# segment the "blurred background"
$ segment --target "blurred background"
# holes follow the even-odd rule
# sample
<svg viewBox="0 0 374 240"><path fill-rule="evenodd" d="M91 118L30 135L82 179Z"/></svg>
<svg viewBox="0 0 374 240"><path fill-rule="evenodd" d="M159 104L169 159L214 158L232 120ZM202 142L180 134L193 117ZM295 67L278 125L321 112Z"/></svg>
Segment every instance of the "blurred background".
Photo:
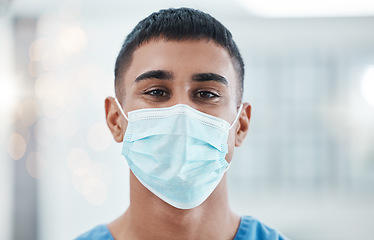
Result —
<svg viewBox="0 0 374 240"><path fill-rule="evenodd" d="M292 239L304 240L359 239L371 239L374 220L374 2L367 0L284 0L237 0L233 1L215 0L104 1L94 0L0 0L0 239L19 240L53 240L71 239L98 224L110 222L124 211L129 204L128 167L121 153L121 145L114 142L105 123L104 98L113 95L114 63L124 38L139 20L162 8L188 6L208 12L229 28L245 60L246 68L244 100L251 103L253 108L250 132L242 147L237 149L228 175L231 206L236 213L254 216L283 232Z"/></svg>

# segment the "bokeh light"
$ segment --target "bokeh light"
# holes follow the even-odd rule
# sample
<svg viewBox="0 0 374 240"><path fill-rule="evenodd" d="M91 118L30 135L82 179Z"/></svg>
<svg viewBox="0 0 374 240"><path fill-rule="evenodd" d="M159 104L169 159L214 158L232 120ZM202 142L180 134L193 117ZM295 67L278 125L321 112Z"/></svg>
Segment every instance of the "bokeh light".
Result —
<svg viewBox="0 0 374 240"><path fill-rule="evenodd" d="M8 153L12 159L17 160L18 160L25 154L26 148L26 142L25 138L21 135L17 133L12 133L8 140L7 145L7 149Z"/></svg>
<svg viewBox="0 0 374 240"><path fill-rule="evenodd" d="M29 56L30 60L35 61L42 61L43 57L46 53L51 44L49 40L47 38L43 37L42 37L34 40L29 49Z"/></svg>
<svg viewBox="0 0 374 240"><path fill-rule="evenodd" d="M63 28L59 35L59 43L63 48L64 52L69 55L71 55L77 53L83 49L86 44L87 40L87 38L85 32L78 26L69 26L64 28Z"/></svg>
<svg viewBox="0 0 374 240"><path fill-rule="evenodd" d="M36 99L26 99L21 103L18 111L19 119L25 126L29 126L33 124L34 124L38 117L38 103Z"/></svg>
<svg viewBox="0 0 374 240"><path fill-rule="evenodd" d="M28 66L28 72L31 77L38 77L40 74L41 73L40 66L39 62L34 61L30 60Z"/></svg>
<svg viewBox="0 0 374 240"><path fill-rule="evenodd" d="M34 86L34 90L37 97L43 100L47 100L51 98L58 92L58 88L55 84L56 80L56 76L50 73L44 73L38 77L35 82Z"/></svg>

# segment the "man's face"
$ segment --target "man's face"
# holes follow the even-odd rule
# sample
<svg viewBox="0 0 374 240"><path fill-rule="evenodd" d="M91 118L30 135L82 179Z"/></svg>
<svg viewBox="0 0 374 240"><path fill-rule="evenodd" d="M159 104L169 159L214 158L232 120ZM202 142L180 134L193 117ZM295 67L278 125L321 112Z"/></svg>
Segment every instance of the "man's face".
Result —
<svg viewBox="0 0 374 240"><path fill-rule="evenodd" d="M225 120L231 124L234 120L237 114L238 107L237 102L237 95L238 79L232 61L228 52L223 48L212 41L201 40L197 41L185 40L187 41L166 41L160 39L143 44L134 52L131 63L123 77L122 91L124 96L118 96L126 114L130 111L143 108L154 108L169 107L178 104L185 104L190 106L197 110L220 118ZM229 152L226 157L226 161L231 161L235 140L235 132L236 126L231 129L228 141L229 148ZM126 129L127 120L124 120L123 134Z"/></svg>

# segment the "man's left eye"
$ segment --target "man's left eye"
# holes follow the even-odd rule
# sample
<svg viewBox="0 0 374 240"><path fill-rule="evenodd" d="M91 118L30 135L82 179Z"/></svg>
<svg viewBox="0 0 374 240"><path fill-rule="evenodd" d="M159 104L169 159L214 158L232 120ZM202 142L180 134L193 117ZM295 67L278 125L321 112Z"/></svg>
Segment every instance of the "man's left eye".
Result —
<svg viewBox="0 0 374 240"><path fill-rule="evenodd" d="M204 99L209 99L217 97L219 97L218 95L209 91L201 91L197 93L197 97Z"/></svg>
<svg viewBox="0 0 374 240"><path fill-rule="evenodd" d="M159 89L153 90L152 90L146 93L152 96L163 97L165 97L167 95L165 91Z"/></svg>

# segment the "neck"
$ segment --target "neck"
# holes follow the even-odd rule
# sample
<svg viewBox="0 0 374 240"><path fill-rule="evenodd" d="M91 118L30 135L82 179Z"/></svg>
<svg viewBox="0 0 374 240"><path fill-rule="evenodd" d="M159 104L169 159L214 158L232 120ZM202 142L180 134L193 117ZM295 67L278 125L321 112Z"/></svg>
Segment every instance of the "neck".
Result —
<svg viewBox="0 0 374 240"><path fill-rule="evenodd" d="M227 194L226 176L224 176L220 183L206 201L199 206L192 209L178 209L164 202L148 190L137 180L131 172L130 177L130 205L127 211L118 219L108 225L110 230L116 239L176 239L180 240L197 239L233 239L241 219L230 211L228 203Z"/></svg>

